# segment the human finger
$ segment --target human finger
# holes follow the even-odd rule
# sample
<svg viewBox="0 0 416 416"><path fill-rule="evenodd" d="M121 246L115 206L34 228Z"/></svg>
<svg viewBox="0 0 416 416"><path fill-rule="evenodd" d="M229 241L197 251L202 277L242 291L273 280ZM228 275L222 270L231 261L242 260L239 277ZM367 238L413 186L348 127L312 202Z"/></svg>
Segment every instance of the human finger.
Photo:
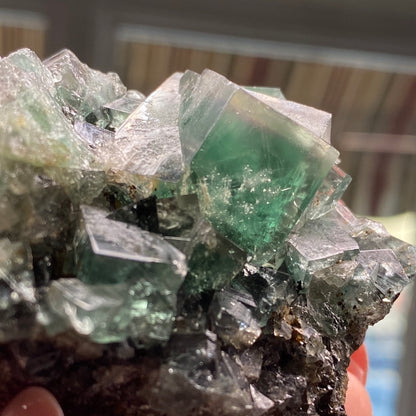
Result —
<svg viewBox="0 0 416 416"><path fill-rule="evenodd" d="M348 368L348 371L356 376L363 385L367 384L366 383L368 370L368 357L365 345L363 344L352 354L350 364Z"/></svg>
<svg viewBox="0 0 416 416"><path fill-rule="evenodd" d="M39 387L30 387L20 392L17 396L16 395L1 413L1 416L64 416L63 412L55 397L50 392L43 388Z"/></svg>
<svg viewBox="0 0 416 416"><path fill-rule="evenodd" d="M352 373L348 372L348 386L346 394L346 399L345 406L346 412L348 416L372 416L372 411L370 398L364 386L358 378Z"/></svg>

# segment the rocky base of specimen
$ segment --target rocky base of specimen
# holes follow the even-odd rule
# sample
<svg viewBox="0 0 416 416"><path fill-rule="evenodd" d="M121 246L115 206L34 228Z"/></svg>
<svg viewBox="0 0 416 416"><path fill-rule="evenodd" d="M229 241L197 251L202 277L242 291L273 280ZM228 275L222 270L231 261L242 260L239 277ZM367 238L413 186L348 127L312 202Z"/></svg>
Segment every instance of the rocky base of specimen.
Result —
<svg viewBox="0 0 416 416"><path fill-rule="evenodd" d="M67 415L85 414L92 415L258 415L345 415L343 405L347 383L346 371L350 355L363 341L367 324L365 315L339 319L336 311L323 300L320 306L325 308L326 320L317 321L315 310L286 273L266 268L247 268L235 279L233 288L189 298L177 315L175 327L167 345L138 350L128 342L107 344L98 344L72 331L49 337L41 331L31 339L17 340L0 346L0 369L3 382L0 387L0 407L4 406L17 392L30 385L43 385L55 395ZM238 335L242 328L253 329L253 323L241 321L245 307L255 313L272 311L265 326L254 335L255 342L251 344L250 337ZM315 295L318 299L334 296L344 303L339 286L327 286L328 292ZM372 306L377 320L389 311L390 305L380 298L379 303ZM235 311L218 323L218 303ZM323 323L334 327L330 330L322 327Z"/></svg>
<svg viewBox="0 0 416 416"><path fill-rule="evenodd" d="M57 398L67 416L87 415L248 416L345 416L346 371L351 354L362 343L367 327L383 318L402 289L416 275L416 249L390 235L380 224L354 216L340 200L351 178L338 167L338 153L330 144L330 114L285 100L279 89L242 87L213 72L174 74L148 97L126 89L116 74L104 74L86 67L69 51L62 51L42 63L30 50L20 50L0 61L0 207L0 409L22 388L35 384L48 388Z"/></svg>
<svg viewBox="0 0 416 416"><path fill-rule="evenodd" d="M346 386L346 369L351 348L342 342L331 343L329 338L321 337L297 315L305 312L304 308L285 308L272 319L281 321L274 328L275 333L282 329L282 334L279 338L272 334L262 336L255 345L242 354L233 348L220 349L215 344L212 334L176 335L173 339L186 355L204 355L204 369L199 362L176 368L173 373L165 366L170 354L169 349L155 348L145 352L134 350L126 344L104 346L91 342L72 333L62 334L52 338L43 336L33 339L12 342L0 347L0 368L3 383L0 387L0 407L4 407L12 397L24 388L33 385L42 385L54 394L67 415L85 414L92 415L163 415L167 414L208 415L272 414L277 415L343 415L343 403ZM193 351L181 344L192 338L199 340ZM203 383L203 387L193 383L193 377ZM186 358L190 362L196 361L190 356Z"/></svg>

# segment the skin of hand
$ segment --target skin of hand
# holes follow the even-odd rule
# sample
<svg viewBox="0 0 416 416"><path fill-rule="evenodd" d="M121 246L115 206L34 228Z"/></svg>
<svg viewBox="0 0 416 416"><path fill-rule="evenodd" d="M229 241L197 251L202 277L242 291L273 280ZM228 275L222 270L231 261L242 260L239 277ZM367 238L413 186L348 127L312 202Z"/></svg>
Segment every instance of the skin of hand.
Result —
<svg viewBox="0 0 416 416"><path fill-rule="evenodd" d="M1 414L1 416L65 416L60 406L54 396L47 390L41 387L30 387L20 392L17 396L16 395L6 407Z"/></svg>
<svg viewBox="0 0 416 416"><path fill-rule="evenodd" d="M345 407L348 416L372 416L371 401L365 387L368 369L368 357L364 344L359 349L352 354L350 364L348 368L348 388L346 394L346 400Z"/></svg>
<svg viewBox="0 0 416 416"><path fill-rule="evenodd" d="M346 410L348 416L372 416L372 412L370 399L365 389L365 385L368 368L368 359L364 344L352 355L348 373L349 380L345 406ZM45 389L40 387L29 387L17 395L2 412L0 416L64 416L62 409L53 395Z"/></svg>

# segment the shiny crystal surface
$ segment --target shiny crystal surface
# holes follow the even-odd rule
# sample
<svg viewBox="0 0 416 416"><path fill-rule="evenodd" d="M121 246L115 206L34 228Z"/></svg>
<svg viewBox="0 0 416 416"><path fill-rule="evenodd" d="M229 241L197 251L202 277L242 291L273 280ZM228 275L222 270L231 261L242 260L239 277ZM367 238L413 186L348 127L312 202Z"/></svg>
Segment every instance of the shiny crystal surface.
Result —
<svg viewBox="0 0 416 416"><path fill-rule="evenodd" d="M141 228L162 234L166 240L185 254L188 262L188 272L182 289L189 294L201 292L211 289L219 289L229 284L235 275L241 270L247 259L246 253L213 229L212 225L202 217L199 207L198 198L193 194L176 197L157 199L153 197L125 206L109 216L117 220L137 225Z"/></svg>
<svg viewBox="0 0 416 416"><path fill-rule="evenodd" d="M286 261L287 266L290 272L297 281L307 284L309 279L309 275L320 269L324 269L343 260L351 259L357 256L359 252L359 247L356 241L351 237L343 226L335 212L331 212L325 216L318 219L309 221L298 231L291 234L288 239L288 247Z"/></svg>
<svg viewBox="0 0 416 416"><path fill-rule="evenodd" d="M0 336L3 342L16 338L23 338L30 334L35 321L35 308L36 302L34 284L34 279L31 261L31 254L27 246L17 242L12 242L8 239L4 238L0 240Z"/></svg>
<svg viewBox="0 0 416 416"><path fill-rule="evenodd" d="M135 90L128 90L125 95L111 102L104 105L103 108L103 113L107 116L109 124L113 130L121 126L128 116L144 101L146 97L141 93Z"/></svg>
<svg viewBox="0 0 416 416"><path fill-rule="evenodd" d="M307 129L269 104L267 100L261 99L211 71L207 70L200 76L187 72L181 80L182 95L180 128L182 147L186 163L190 163L190 169L195 176L202 209L215 228L236 244L249 252L257 263L267 262L283 247L287 236L310 201L337 157L337 151Z"/></svg>
<svg viewBox="0 0 416 416"><path fill-rule="evenodd" d="M147 97L126 88L116 74L105 74L89 68L67 49L42 62L27 48L0 60L0 137L0 408L28 384L46 387L58 398L66 416L103 416L128 415L161 416L345 416L344 402L347 383L347 368L352 352L362 344L366 329L386 315L403 287L416 275L416 248L391 236L379 223L355 216L340 200L351 178L337 166L338 153L329 143L331 115L284 99L279 88L241 87L212 72L174 74Z"/></svg>
<svg viewBox="0 0 416 416"><path fill-rule="evenodd" d="M125 121L116 132L117 145L119 158L112 159L111 163L122 169L135 174L152 177L172 182L178 181L183 173L183 166L179 135L178 120L180 97L178 89L182 73L175 73L169 78L142 103Z"/></svg>
<svg viewBox="0 0 416 416"><path fill-rule="evenodd" d="M244 88L249 91L277 98L281 99L285 99L285 97L281 89L280 88L266 87L245 86Z"/></svg>
<svg viewBox="0 0 416 416"><path fill-rule="evenodd" d="M351 182L351 177L347 174L337 165L333 165L327 176L318 189L313 200L306 209L303 215L302 222L308 219L312 220L321 217L333 209L338 201L339 201Z"/></svg>
<svg viewBox="0 0 416 416"><path fill-rule="evenodd" d="M297 124L312 132L318 137L329 143L330 143L332 114L311 107L287 100L285 98L278 89L266 88L246 88L249 92L257 98L265 103L276 111L292 120Z"/></svg>
<svg viewBox="0 0 416 416"><path fill-rule="evenodd" d="M210 307L209 316L212 321L213 328L218 335L225 344L229 344L238 349L243 349L252 345L258 339L261 334L261 330L260 326L252 315L249 306L255 306L254 300L242 298L236 293L230 290L217 292Z"/></svg>
<svg viewBox="0 0 416 416"><path fill-rule="evenodd" d="M79 60L74 53L69 50L65 49L61 51L45 60L44 64L52 74L52 78L55 85L58 100L67 114L85 117L90 114L101 110L101 106L123 96L127 90L120 80L118 75L114 73L105 74L99 71L90 68Z"/></svg>

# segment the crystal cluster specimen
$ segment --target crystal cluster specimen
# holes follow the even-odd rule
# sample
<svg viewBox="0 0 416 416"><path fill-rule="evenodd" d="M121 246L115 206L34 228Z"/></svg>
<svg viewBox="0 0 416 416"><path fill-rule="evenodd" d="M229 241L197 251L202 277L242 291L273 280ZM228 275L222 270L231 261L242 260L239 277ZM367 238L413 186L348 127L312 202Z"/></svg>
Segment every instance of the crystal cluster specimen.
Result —
<svg viewBox="0 0 416 416"><path fill-rule="evenodd" d="M242 87L211 71L175 73L148 97L125 87L116 74L104 74L83 64L67 49L42 62L30 50L20 50L0 60L0 82L2 110L0 117L0 375L0 408L22 388L34 384L46 387L57 397L66 415L231 416L345 416L344 403L350 354L362 343L366 328L384 317L399 294L416 273L416 249L390 235L380 224L353 215L340 199L351 179L338 165L338 153L330 144L331 115L287 100L278 88Z"/></svg>

